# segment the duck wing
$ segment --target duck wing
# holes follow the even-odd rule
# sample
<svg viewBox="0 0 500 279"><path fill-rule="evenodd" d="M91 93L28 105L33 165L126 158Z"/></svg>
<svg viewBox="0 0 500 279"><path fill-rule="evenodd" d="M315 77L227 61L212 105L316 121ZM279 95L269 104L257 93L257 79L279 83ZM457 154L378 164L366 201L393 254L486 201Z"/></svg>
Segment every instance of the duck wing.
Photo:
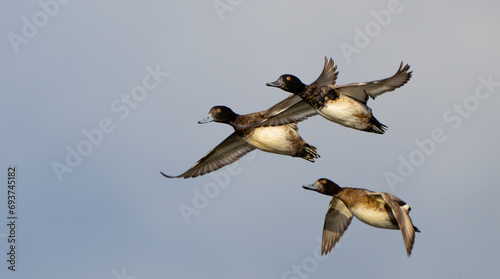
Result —
<svg viewBox="0 0 500 279"><path fill-rule="evenodd" d="M411 255L412 248L414 243L415 232L415 228L412 223L411 219L408 214L410 209L406 203L400 199L388 193L382 192L381 191L381 195L384 201L388 204L392 211L397 221L399 227L402 233L403 238L407 253L408 257Z"/></svg>
<svg viewBox="0 0 500 279"><path fill-rule="evenodd" d="M388 92L392 91L402 86L408 82L412 75L412 71L408 72L410 67L407 63L403 68L403 62L401 62L400 66L397 72L391 77L384 79L374 81L348 84L334 87L337 91L345 95L355 99L365 104L368 100L368 96L374 99L379 95Z"/></svg>
<svg viewBox="0 0 500 279"><path fill-rule="evenodd" d="M288 101L293 101L294 103L288 107L282 109L282 104L279 103L277 108L274 108L276 105L271 108L273 110L266 113L273 116L268 116L259 126L275 126L287 124L300 122L310 117L318 114L316 110L311 106L301 99L301 97L293 94Z"/></svg>
<svg viewBox="0 0 500 279"><path fill-rule="evenodd" d="M230 164L236 161L249 152L256 148L247 143L239 136L235 133L233 133L224 140L218 145L210 151L189 169L185 172L177 176L171 176L161 172L162 175L168 178L190 178L199 176L216 170L222 167Z"/></svg>
<svg viewBox="0 0 500 279"><path fill-rule="evenodd" d="M334 63L331 57L328 61L326 56L325 58L324 67L322 72L318 78L308 86L323 86L334 85L336 81L338 74L336 64L334 67Z"/></svg>
<svg viewBox="0 0 500 279"><path fill-rule="evenodd" d="M334 197L331 201L330 205L325 217L322 240L322 255L328 254L334 247L350 224L353 216L351 212L347 207L341 200Z"/></svg>
<svg viewBox="0 0 500 279"><path fill-rule="evenodd" d="M259 127L276 126L299 122L318 114L316 110L304 101L299 95L292 94L267 110L259 112L253 114L255 118L260 119L248 125L244 125L238 124L233 126L239 128L246 128Z"/></svg>

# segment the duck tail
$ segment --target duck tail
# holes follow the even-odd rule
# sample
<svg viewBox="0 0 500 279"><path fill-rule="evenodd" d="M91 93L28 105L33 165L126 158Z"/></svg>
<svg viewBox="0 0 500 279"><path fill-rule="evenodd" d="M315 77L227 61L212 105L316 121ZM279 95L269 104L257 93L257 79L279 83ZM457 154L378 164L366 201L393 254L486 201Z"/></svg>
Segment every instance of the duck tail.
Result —
<svg viewBox="0 0 500 279"><path fill-rule="evenodd" d="M380 134L384 134L388 127L385 125L381 123L373 116L372 117L370 120L370 126L366 131L375 133Z"/></svg>
<svg viewBox="0 0 500 279"><path fill-rule="evenodd" d="M320 158L320 156L317 152L317 151L316 147L313 146L306 143L304 146L304 147L297 155L297 157L300 157L311 162L315 162L315 159Z"/></svg>

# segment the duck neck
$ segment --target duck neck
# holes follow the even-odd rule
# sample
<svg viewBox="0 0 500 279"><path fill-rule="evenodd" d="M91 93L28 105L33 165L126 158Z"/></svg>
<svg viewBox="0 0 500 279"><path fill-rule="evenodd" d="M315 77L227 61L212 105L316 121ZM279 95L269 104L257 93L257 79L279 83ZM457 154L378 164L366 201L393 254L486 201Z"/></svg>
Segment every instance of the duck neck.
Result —
<svg viewBox="0 0 500 279"><path fill-rule="evenodd" d="M329 188L330 189L325 189L325 192L324 190L323 194L334 197L338 198L340 193L341 188L337 189Z"/></svg>
<svg viewBox="0 0 500 279"><path fill-rule="evenodd" d="M337 199L342 191L342 188L335 183L334 182L330 182L327 188L326 186L325 189L324 188L323 193L330 196L337 197Z"/></svg>
<svg viewBox="0 0 500 279"><path fill-rule="evenodd" d="M231 125L235 129L240 127L241 125L240 123L242 119L242 116L238 114L234 114L229 120L227 123L227 124Z"/></svg>
<svg viewBox="0 0 500 279"><path fill-rule="evenodd" d="M295 86L288 91L292 93L293 93L302 97L304 96L309 86L304 84L300 84L300 85Z"/></svg>

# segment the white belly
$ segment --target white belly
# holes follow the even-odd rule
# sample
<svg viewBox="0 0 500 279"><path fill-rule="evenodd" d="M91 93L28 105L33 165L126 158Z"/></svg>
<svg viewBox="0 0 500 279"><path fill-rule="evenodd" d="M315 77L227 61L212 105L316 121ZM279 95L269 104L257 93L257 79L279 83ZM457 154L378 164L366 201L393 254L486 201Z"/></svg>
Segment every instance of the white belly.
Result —
<svg viewBox="0 0 500 279"><path fill-rule="evenodd" d="M369 225L380 228L391 229L399 229L397 225L393 224L386 211L377 211L369 210L363 207L350 208L353 215L361 221Z"/></svg>
<svg viewBox="0 0 500 279"><path fill-rule="evenodd" d="M293 144L292 139L299 137L297 132L293 129L286 125L282 126L278 126L257 128L251 136L245 138L245 141L260 150L268 152L289 155L294 155L296 151Z"/></svg>
<svg viewBox="0 0 500 279"><path fill-rule="evenodd" d="M326 106L319 110L318 109L318 113L325 118L331 121L339 124L345 126L360 129L366 128L371 117L371 109L366 106L365 105L354 100L353 99L341 96L338 100L328 102Z"/></svg>

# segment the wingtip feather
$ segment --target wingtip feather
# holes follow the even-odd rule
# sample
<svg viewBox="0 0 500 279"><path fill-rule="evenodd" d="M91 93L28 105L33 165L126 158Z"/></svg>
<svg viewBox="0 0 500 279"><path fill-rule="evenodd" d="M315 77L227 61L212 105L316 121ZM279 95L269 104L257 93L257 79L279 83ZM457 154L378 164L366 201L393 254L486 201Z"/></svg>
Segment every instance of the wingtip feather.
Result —
<svg viewBox="0 0 500 279"><path fill-rule="evenodd" d="M160 171L160 172L164 177L169 178L177 178L180 176L171 176L164 173Z"/></svg>

